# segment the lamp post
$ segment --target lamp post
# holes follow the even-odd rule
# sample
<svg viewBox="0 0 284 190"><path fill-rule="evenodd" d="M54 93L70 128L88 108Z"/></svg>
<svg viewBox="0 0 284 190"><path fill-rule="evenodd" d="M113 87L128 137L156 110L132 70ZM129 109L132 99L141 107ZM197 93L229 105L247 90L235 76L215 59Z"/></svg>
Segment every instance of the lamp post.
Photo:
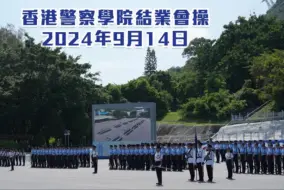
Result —
<svg viewBox="0 0 284 190"><path fill-rule="evenodd" d="M69 143L70 137L69 139L70 135L70 130L66 130L64 131L65 141L65 145L66 147L66 142L67 140L67 145L69 148Z"/></svg>

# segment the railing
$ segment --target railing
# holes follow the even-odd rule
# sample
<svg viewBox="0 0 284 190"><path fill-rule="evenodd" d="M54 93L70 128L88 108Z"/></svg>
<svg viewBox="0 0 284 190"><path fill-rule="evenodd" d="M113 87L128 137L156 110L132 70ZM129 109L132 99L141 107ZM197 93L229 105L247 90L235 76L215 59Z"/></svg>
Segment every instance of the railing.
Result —
<svg viewBox="0 0 284 190"><path fill-rule="evenodd" d="M264 121L279 120L283 120L284 118L284 112L283 110L280 112L266 112L260 113L256 115L250 116L252 117L242 116L241 114L237 115L232 115L232 122L230 123L235 124L242 123L259 122Z"/></svg>
<svg viewBox="0 0 284 190"><path fill-rule="evenodd" d="M284 130L282 129L278 129L276 130L272 130L264 132L260 131L256 132L243 132L232 134L222 134L217 136L214 140L221 141L228 141L243 140L247 141L254 140L280 140L284 139Z"/></svg>
<svg viewBox="0 0 284 190"><path fill-rule="evenodd" d="M193 134L191 135L174 135L158 136L157 138L157 142L162 143L178 143L182 142L180 143L187 142L193 142L195 137L195 135ZM197 138L197 139L201 141L205 141L209 139L211 137L208 135L199 135L198 133Z"/></svg>

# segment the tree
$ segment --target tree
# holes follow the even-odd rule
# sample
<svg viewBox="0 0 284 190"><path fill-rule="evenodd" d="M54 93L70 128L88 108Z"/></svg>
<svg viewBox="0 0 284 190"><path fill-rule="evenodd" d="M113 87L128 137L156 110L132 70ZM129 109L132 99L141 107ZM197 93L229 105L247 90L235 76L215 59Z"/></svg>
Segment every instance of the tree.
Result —
<svg viewBox="0 0 284 190"><path fill-rule="evenodd" d="M155 73L157 69L157 59L155 54L155 50L151 50L148 46L146 53L145 61L144 74L145 76L149 76Z"/></svg>
<svg viewBox="0 0 284 190"><path fill-rule="evenodd" d="M17 31L10 28L2 28L0 31L0 36L4 37L0 43L0 76L2 80L0 82L0 126L0 130L1 134L15 135L20 134L25 135L29 134L35 137L32 142L36 145L48 144L49 137L62 138L65 129L69 129L73 135L69 136L73 144L78 144L81 140L82 135L91 140L91 105L94 103L107 103L109 100L106 90L96 83L100 73L89 73L91 65L86 63L79 64L80 57L74 57L66 55L60 48L53 49L42 47L34 42L34 39L27 35L25 36L17 35Z"/></svg>
<svg viewBox="0 0 284 190"><path fill-rule="evenodd" d="M284 50L275 50L271 53L267 52L268 53L265 53L260 56L254 58L253 63L250 68L251 74L255 77L255 81L260 88L268 95L272 95L270 97L274 102L274 108L277 110L283 110L284 108L283 98L284 94Z"/></svg>

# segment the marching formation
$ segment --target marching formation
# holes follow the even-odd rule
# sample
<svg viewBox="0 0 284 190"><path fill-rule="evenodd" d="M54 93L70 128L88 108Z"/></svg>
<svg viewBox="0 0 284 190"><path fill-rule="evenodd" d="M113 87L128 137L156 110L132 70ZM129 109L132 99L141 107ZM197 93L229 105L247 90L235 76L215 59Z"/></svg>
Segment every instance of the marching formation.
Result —
<svg viewBox="0 0 284 190"><path fill-rule="evenodd" d="M221 161L225 161L225 154L227 149L231 149L233 156L233 164L234 172L237 173L263 174L274 174L281 175L284 171L284 149L283 142L275 140L276 141L267 140L269 141L265 141L259 140L261 141L236 141L232 142L228 141L218 142L213 143L216 152L217 162L221 159Z"/></svg>
<svg viewBox="0 0 284 190"><path fill-rule="evenodd" d="M32 149L31 152L31 167L34 168L66 168L75 169L79 167L90 167L90 159L91 149L87 147L74 148L58 147L56 148L40 148Z"/></svg>
<svg viewBox="0 0 284 190"><path fill-rule="evenodd" d="M109 159L110 170L117 170L115 169L124 170L154 170L153 166L154 162L154 157L157 145L157 143L153 144L145 144L123 145L118 145L110 146L109 153L110 156ZM163 154L163 161L162 165L164 170L169 171L181 171L186 168L186 160L184 156L186 151L185 144L181 143L177 144L172 144L159 144L161 147L161 154Z"/></svg>
<svg viewBox="0 0 284 190"><path fill-rule="evenodd" d="M189 169L191 177L190 181L195 181L195 169L198 169L199 177L198 182L204 182L204 164L206 164L206 168L208 176L208 182L213 182L213 167L215 155L211 145L207 146L206 150L202 147L202 143L198 142L197 153L195 148L192 143L188 143L186 147L186 145L182 143L178 144L142 144L130 145L110 146L110 155L109 160L110 170L152 170L156 169L157 173L158 181L157 185L161 185L160 172L163 171L182 171L185 169ZM161 156L162 154L162 160L160 156L159 159L156 158L157 150ZM161 166L157 167L157 160L159 160L160 165Z"/></svg>
<svg viewBox="0 0 284 190"><path fill-rule="evenodd" d="M161 163L157 175L159 182L160 175L160 171L183 171L184 169L188 169L190 174L190 181L195 181L195 170L198 171L198 182L204 182L204 164L206 169L208 177L208 182L213 182L213 166L216 159L216 163L226 162L228 173L227 179L232 179L232 173L268 174L274 174L281 175L284 171L284 146L278 141L229 141L215 142L209 141L205 143L198 142L197 146L193 143L177 143L160 144L156 143L152 144L143 144L110 146L109 156L109 162L110 170L156 170L157 171L155 154L159 151L159 155L162 155L162 160L160 159L159 163Z"/></svg>
<svg viewBox="0 0 284 190"><path fill-rule="evenodd" d="M11 167L11 170L14 170L14 166L25 166L25 159L26 155L25 155L24 151L15 150L9 149L0 149L0 167Z"/></svg>
<svg viewBox="0 0 284 190"><path fill-rule="evenodd" d="M227 179L233 179L233 173L266 174L273 174L282 175L284 171L284 146L282 141L228 141L219 141L202 143L196 140L197 143L169 143L165 144L155 143L149 143L121 145L110 145L109 152L109 170L137 170L156 171L158 181L157 186L162 185L162 171L173 171L180 172L184 170L188 170L190 175L189 181L195 181L198 176L198 182L204 182L205 169L206 171L209 184L213 182L213 168L215 161L218 163L226 162L228 173ZM91 149L87 147L79 148L67 148L63 147L51 148L36 148L31 150L31 168L66 168L93 167L95 175L98 170L98 154L95 146ZM12 171L15 165L25 165L25 155L23 152L10 150L0 150L0 166L6 167L11 166ZM196 171L198 174L196 177Z"/></svg>

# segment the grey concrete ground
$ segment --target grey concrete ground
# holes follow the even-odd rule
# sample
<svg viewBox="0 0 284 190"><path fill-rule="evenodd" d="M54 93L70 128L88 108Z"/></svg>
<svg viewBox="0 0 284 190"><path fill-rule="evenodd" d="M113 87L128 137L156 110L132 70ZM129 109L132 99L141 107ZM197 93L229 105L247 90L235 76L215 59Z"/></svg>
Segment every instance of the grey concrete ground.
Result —
<svg viewBox="0 0 284 190"><path fill-rule="evenodd" d="M107 166L109 161L105 160L99 160L99 173L95 175L92 174L92 168L76 169L32 169L28 167L16 167L14 172L10 172L8 168L0 168L0 189L81 189L159 189L219 189L217 190L226 189L284 189L284 176L260 175L244 175L242 174L234 176L235 180L232 181L226 180L226 170L224 164L215 165L214 172L214 184L206 183L188 182L189 174L187 171L181 172L163 172L163 187L156 187L156 176L155 172L149 171L109 171ZM206 172L205 173L205 179L207 179Z"/></svg>

